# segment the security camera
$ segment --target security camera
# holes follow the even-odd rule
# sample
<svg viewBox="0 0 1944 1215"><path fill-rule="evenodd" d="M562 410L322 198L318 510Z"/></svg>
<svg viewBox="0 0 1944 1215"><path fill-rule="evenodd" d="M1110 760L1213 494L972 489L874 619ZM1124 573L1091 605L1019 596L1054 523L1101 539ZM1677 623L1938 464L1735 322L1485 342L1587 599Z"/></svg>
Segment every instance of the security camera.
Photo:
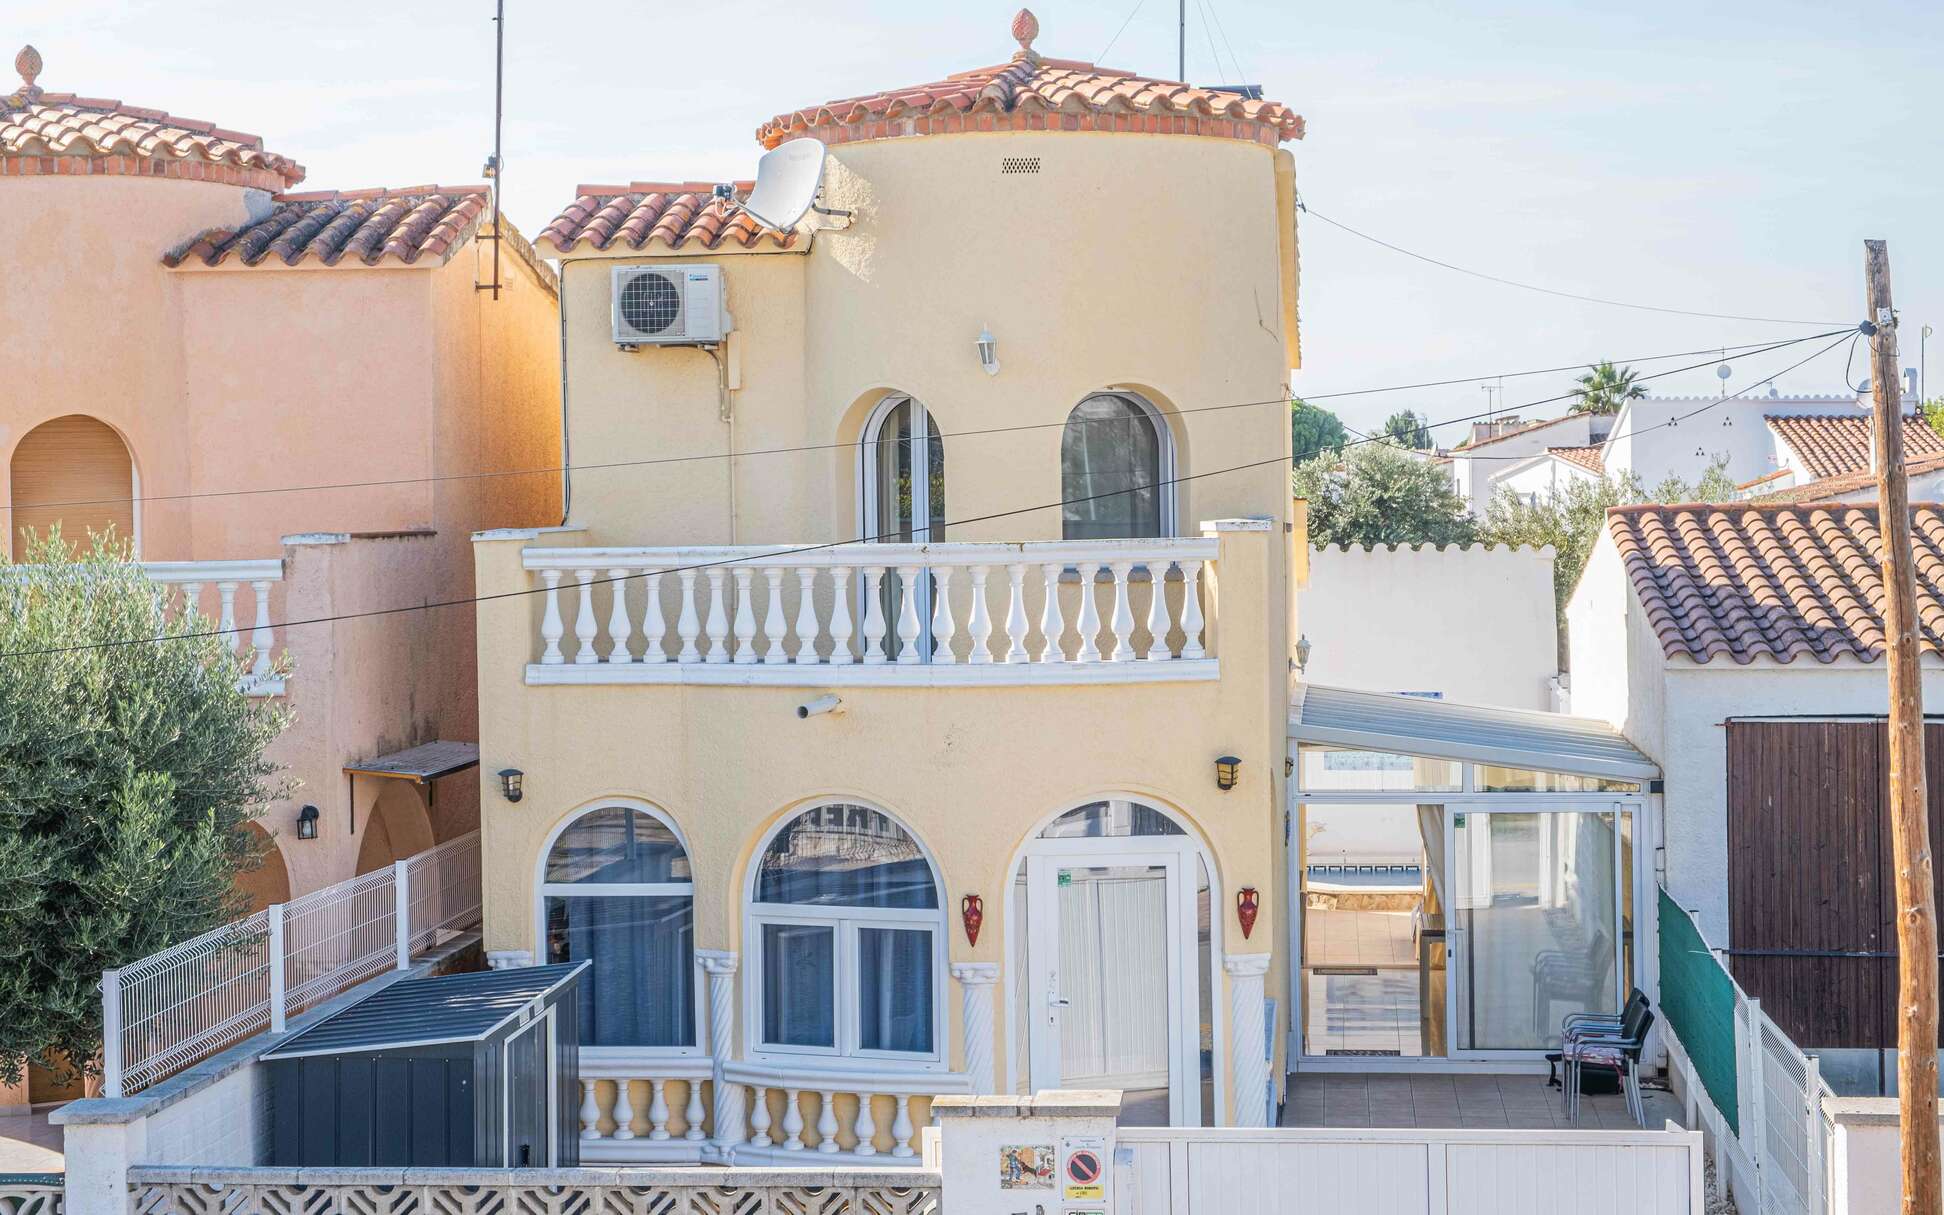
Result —
<svg viewBox="0 0 1944 1215"><path fill-rule="evenodd" d="M816 715L843 713L842 700L836 694L825 694L797 707L796 712L800 720Z"/></svg>

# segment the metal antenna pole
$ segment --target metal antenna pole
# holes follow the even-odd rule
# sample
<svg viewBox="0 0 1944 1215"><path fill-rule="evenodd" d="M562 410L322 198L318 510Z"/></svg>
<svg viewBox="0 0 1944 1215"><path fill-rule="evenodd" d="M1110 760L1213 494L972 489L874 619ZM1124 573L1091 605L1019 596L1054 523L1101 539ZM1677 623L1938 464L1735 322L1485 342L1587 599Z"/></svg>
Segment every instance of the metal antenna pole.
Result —
<svg viewBox="0 0 1944 1215"><path fill-rule="evenodd" d="M490 162L493 207L492 220L493 261L491 289L494 301L499 300L502 283L501 273L502 220L501 215L501 181L503 173L502 144L504 65L504 0L497 0L494 19L496 43L495 54L495 93L493 150Z"/></svg>
<svg viewBox="0 0 1944 1215"><path fill-rule="evenodd" d="M1185 0L1179 0L1178 5L1178 80L1186 83L1185 58Z"/></svg>

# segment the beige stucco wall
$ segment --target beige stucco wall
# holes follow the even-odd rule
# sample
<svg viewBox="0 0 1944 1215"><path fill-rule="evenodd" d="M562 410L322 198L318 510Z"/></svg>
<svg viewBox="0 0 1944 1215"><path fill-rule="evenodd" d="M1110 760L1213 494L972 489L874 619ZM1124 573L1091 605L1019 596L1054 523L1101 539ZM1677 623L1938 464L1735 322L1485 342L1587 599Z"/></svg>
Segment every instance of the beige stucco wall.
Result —
<svg viewBox="0 0 1944 1215"><path fill-rule="evenodd" d="M793 711L816 689L646 686L525 687L541 606L536 596L482 603L478 614L487 949L537 951L534 886L543 841L572 813L611 798L636 798L666 811L688 838L697 885L695 945L743 952L741 905L752 848L779 819L819 799L860 800L888 810L911 828L942 868L951 960L1007 963L1007 877L1022 844L1056 813L1110 795L1134 796L1176 812L1211 849L1221 944L1231 954L1273 950L1288 696L1289 534L1287 375L1293 349L1294 254L1287 154L1235 141L1170 136L1003 134L919 138L833 147L823 205L855 212L847 229L819 232L804 252L722 250L686 258L616 249L562 260L573 525L568 531L483 539L475 546L481 595L530 589L518 557L523 546L826 542L859 537L858 440L872 405L892 391L915 395L946 437L946 540L1058 540L1062 529L1059 502L1061 426L1081 398L1109 386L1136 390L1169 417L1180 484L1172 529L1191 536L1210 518L1259 516L1267 529L1226 533L1208 595L1222 678L1213 682L990 688L845 688L845 714L799 721ZM726 351L733 427L721 418L716 362L699 349L617 350L610 338L610 268L649 259L720 264L736 329ZM1245 943L1234 920L1235 891L1246 885L1264 892L1261 918ZM967 943L956 910L965 893L984 896L986 923L976 950ZM1227 753L1244 760L1241 786L1219 793L1212 760ZM998 339L999 375L981 370L973 345L983 325ZM504 802L494 772L505 766L525 771L525 800ZM953 1066L964 1066L956 987L948 992ZM1039 156L1040 174L1001 176L1000 156ZM1007 1074L1007 1014L1001 1011L997 1070ZM1216 1016L1227 1022L1226 976L1216 976ZM1287 990L1279 956L1266 990ZM1013 997L1007 972L996 995L1002 1011Z"/></svg>

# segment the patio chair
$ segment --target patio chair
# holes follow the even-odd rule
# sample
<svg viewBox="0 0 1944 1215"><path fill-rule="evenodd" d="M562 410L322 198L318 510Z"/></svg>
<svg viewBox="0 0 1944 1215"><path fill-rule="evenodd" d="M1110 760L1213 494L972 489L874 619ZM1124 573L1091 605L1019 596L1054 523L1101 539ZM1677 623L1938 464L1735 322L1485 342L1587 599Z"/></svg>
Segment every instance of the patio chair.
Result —
<svg viewBox="0 0 1944 1215"><path fill-rule="evenodd" d="M1646 1120L1638 1080L1639 1061L1647 1034L1655 1017L1651 1009L1643 1007L1635 1018L1612 1034L1590 1032L1567 1043L1562 1051L1564 1072L1565 1104L1568 1117L1577 1120L1583 1073L1586 1068L1614 1071L1627 1101L1628 1110L1638 1125L1645 1126Z"/></svg>
<svg viewBox="0 0 1944 1215"><path fill-rule="evenodd" d="M1613 937L1603 928L1595 931L1585 951L1539 950L1531 964L1534 1033L1544 1034L1548 1027L1552 1004L1566 1002L1583 1006L1596 1001L1613 974Z"/></svg>
<svg viewBox="0 0 1944 1215"><path fill-rule="evenodd" d="M1567 1015L1561 1022L1562 1043L1568 1043L1591 1032L1619 1033L1624 1025L1647 1009L1649 1002L1645 993L1636 986L1631 991L1621 1013L1580 1012ZM1546 1054L1545 1058L1549 1065L1548 1087L1561 1087L1559 1067L1563 1057L1563 1051L1554 1051Z"/></svg>

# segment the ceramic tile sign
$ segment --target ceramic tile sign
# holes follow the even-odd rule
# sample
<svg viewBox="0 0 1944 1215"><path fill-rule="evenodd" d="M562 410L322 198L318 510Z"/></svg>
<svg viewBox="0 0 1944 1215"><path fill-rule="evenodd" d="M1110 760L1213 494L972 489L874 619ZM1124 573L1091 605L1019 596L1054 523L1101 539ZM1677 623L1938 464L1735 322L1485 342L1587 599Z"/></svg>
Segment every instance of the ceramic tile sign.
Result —
<svg viewBox="0 0 1944 1215"><path fill-rule="evenodd" d="M999 1177L1001 1190L1051 1190L1055 1188L1055 1150L1052 1144L1004 1144L999 1149Z"/></svg>
<svg viewBox="0 0 1944 1215"><path fill-rule="evenodd" d="M1102 1137L1070 1137L1062 1140L1062 1160L1061 1179L1064 1202L1104 1203L1106 1186L1105 1173L1106 1142Z"/></svg>

